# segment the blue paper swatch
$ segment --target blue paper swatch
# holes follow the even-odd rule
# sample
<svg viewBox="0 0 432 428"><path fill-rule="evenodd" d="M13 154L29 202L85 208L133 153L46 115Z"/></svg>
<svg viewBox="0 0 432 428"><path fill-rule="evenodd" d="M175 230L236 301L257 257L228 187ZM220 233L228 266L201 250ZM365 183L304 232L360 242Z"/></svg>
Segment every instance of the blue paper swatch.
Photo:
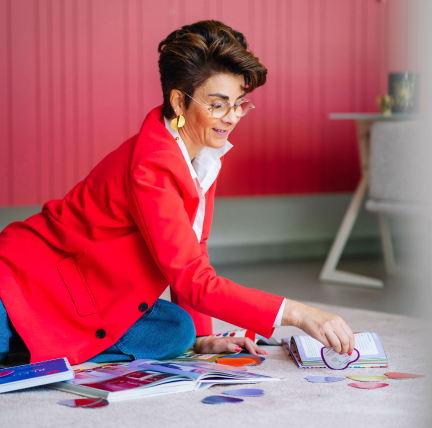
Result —
<svg viewBox="0 0 432 428"><path fill-rule="evenodd" d="M317 376L308 376L304 378L312 383L323 383L336 382L346 380L346 378L341 377L337 377Z"/></svg>
<svg viewBox="0 0 432 428"><path fill-rule="evenodd" d="M231 390L223 391L222 393L227 395L242 396L256 397L265 395L264 394L264 390L260 389L239 389L235 390Z"/></svg>
<svg viewBox="0 0 432 428"><path fill-rule="evenodd" d="M233 397L219 396L210 396L203 399L202 402L208 404L213 404L232 403L236 403L244 401L243 399Z"/></svg>

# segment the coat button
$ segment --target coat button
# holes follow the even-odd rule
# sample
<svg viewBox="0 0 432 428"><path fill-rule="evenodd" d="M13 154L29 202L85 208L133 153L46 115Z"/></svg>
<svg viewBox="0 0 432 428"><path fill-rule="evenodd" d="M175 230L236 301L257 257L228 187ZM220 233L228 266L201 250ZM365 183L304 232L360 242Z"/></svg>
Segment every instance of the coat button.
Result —
<svg viewBox="0 0 432 428"><path fill-rule="evenodd" d="M97 330L96 335L97 338L102 339L106 336L106 332L102 329L98 329L100 330Z"/></svg>
<svg viewBox="0 0 432 428"><path fill-rule="evenodd" d="M147 311L148 307L148 304L144 302L140 304L139 307L139 311L143 312Z"/></svg>

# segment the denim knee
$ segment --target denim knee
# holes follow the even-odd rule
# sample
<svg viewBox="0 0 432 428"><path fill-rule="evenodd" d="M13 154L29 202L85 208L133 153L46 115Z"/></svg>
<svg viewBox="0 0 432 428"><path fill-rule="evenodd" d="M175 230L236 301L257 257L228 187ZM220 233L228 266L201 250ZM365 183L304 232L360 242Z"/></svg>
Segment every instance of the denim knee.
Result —
<svg viewBox="0 0 432 428"><path fill-rule="evenodd" d="M170 302L164 302L170 304L169 310L171 315L170 320L170 341L172 346L168 355L164 356L164 359L168 359L173 358L182 354L192 346L194 345L196 338L196 332L193 320L187 311L186 311L179 306Z"/></svg>
<svg viewBox="0 0 432 428"><path fill-rule="evenodd" d="M192 319L187 312L174 303L159 299L155 303L115 344L123 354L131 356L135 359L170 359L182 354L195 343L196 336L195 327Z"/></svg>

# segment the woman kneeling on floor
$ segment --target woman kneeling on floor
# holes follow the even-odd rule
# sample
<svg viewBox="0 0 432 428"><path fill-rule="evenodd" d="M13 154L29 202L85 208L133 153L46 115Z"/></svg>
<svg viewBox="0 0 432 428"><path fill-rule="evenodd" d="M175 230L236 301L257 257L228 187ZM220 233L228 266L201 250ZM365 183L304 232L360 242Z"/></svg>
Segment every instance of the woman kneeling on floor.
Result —
<svg viewBox="0 0 432 428"><path fill-rule="evenodd" d="M270 338L275 326L295 325L337 352L352 352L354 344L353 332L340 317L303 304L258 290L246 288L217 275L209 262L206 242L210 233L216 185L224 157L233 146L226 139L241 118L255 108L247 96L265 83L267 70L250 51L242 34L217 21L201 21L175 31L159 44L159 66L164 104L149 112L139 132L108 155L62 199L46 202L41 212L24 221L10 224L0 235L0 359L21 348L27 348L33 362L66 356L72 364L145 358L168 359L181 354L193 345L198 353L234 352L240 346L255 354L266 353L248 338L216 338L212 336L212 316ZM169 285L172 303L158 298Z"/></svg>

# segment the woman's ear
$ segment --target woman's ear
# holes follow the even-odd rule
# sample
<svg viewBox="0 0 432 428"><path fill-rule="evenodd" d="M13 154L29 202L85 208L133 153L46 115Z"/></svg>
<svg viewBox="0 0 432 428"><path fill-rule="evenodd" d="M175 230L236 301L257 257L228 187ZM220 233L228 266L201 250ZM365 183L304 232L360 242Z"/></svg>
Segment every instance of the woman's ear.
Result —
<svg viewBox="0 0 432 428"><path fill-rule="evenodd" d="M184 104L184 99L182 92L176 89L172 89L170 95L170 103L172 108L176 114L177 115L181 115L183 114Z"/></svg>

